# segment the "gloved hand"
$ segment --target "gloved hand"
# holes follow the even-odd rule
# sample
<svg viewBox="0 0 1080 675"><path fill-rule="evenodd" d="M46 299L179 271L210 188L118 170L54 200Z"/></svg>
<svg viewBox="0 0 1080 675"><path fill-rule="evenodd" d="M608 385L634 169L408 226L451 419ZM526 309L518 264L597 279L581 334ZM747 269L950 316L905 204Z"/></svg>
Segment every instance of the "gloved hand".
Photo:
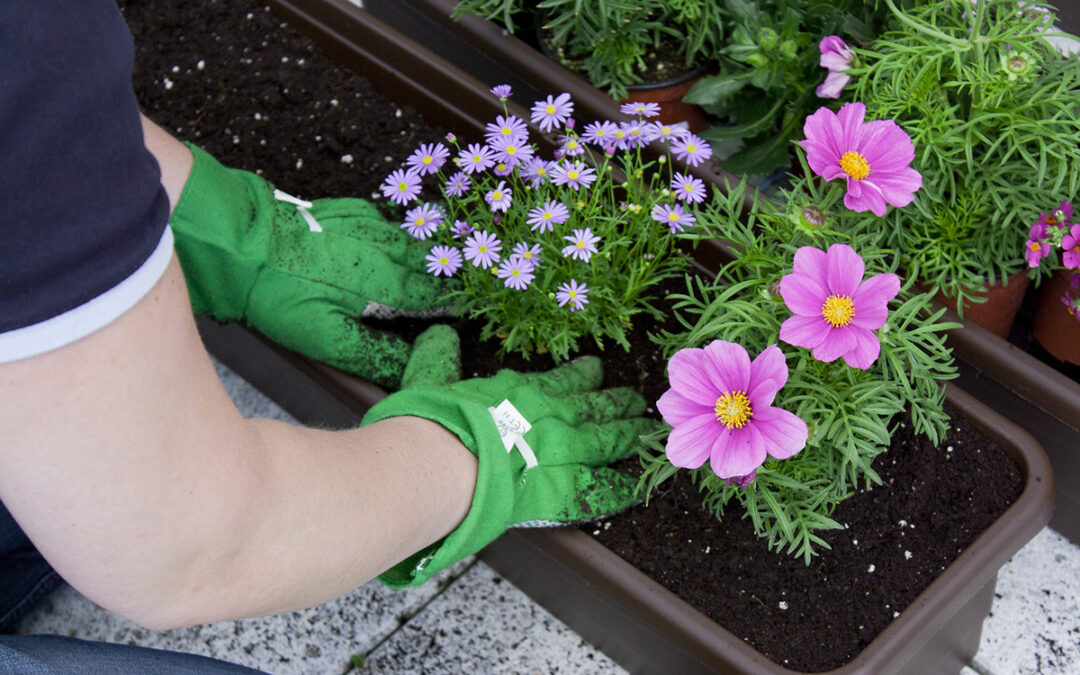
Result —
<svg viewBox="0 0 1080 675"><path fill-rule="evenodd" d="M639 417L647 406L642 396L629 388L598 389L604 376L599 358L584 357L541 374L524 374L504 369L491 378L478 378L450 384L419 384L394 393L370 409L361 422L365 425L393 416L411 415L433 420L454 433L478 458L478 476L470 510L462 523L448 536L388 570L378 578L387 586L400 587L420 584L445 567L480 550L510 527L536 527L587 521L616 513L635 503L636 479L604 466L637 450L638 437L662 427L660 421Z"/></svg>
<svg viewBox="0 0 1080 675"><path fill-rule="evenodd" d="M431 245L411 237L397 225L385 221L373 205L361 199L324 199L305 203L275 190L271 184L253 173L227 168L197 146L186 144L194 154L194 165L171 218L177 255L184 273L194 311L224 321L243 320L283 346L388 387L397 387L412 349L401 337L364 325L363 318L399 316L433 316L450 314L444 296L450 284L426 273L424 258Z"/></svg>

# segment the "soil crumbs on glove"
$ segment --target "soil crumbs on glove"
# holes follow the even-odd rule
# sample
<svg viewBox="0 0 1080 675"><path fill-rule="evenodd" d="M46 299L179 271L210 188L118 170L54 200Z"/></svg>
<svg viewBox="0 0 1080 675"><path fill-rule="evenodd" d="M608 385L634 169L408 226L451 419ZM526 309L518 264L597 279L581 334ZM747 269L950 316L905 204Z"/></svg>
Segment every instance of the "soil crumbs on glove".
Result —
<svg viewBox="0 0 1080 675"><path fill-rule="evenodd" d="M832 547L805 566L801 559L770 551L733 503L721 522L702 510L700 493L683 472L664 485L648 504L584 530L781 664L796 670L826 670L846 664L1019 495L1023 480L1011 459L957 416L948 442L937 449L903 428L875 466L886 485L859 493L839 506L833 516L846 529L823 534ZM442 140L446 131L427 126L416 111L380 96L366 80L338 67L262 5L252 2L215 0L154 2L119 1L136 41L135 91L146 114L182 139L196 142L227 165L259 172L282 189L300 197L377 196L378 184L421 143ZM662 359L642 326L631 335L632 351L586 349L609 359L606 386L626 385L638 388L653 402L667 387ZM548 356L496 358L490 343L472 346L463 354L464 376L488 375L503 366L535 371L553 366ZM464 344L475 343L476 326L459 325ZM627 459L622 468L632 471L637 462Z"/></svg>

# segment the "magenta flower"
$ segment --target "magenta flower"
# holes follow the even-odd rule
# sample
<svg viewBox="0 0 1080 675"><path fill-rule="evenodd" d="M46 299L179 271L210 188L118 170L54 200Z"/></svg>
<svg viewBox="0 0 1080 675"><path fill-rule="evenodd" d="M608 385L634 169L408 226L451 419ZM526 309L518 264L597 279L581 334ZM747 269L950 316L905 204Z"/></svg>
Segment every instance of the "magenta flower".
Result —
<svg viewBox="0 0 1080 675"><path fill-rule="evenodd" d="M424 259L428 262L426 271L435 276L443 275L448 277L452 276L462 266L462 257L460 252L454 247L439 245L435 245Z"/></svg>
<svg viewBox="0 0 1080 675"><path fill-rule="evenodd" d="M829 72L824 82L816 88L817 96L823 98L839 98L841 92L852 77L844 72L849 69L854 58L854 53L839 36L827 36L820 41L819 48L821 54L820 61L820 66L827 68Z"/></svg>
<svg viewBox="0 0 1080 675"><path fill-rule="evenodd" d="M682 205L676 204L671 206L664 204L658 204L653 207L651 214L652 219L658 222L664 223L669 226L671 233L680 232L687 226L696 222L696 218L692 214L684 212Z"/></svg>
<svg viewBox="0 0 1080 675"><path fill-rule="evenodd" d="M820 361L830 362L841 356L849 366L865 370L876 361L880 352L880 344L873 331L883 326L887 320L888 304L899 292L900 280L895 274L887 273L873 276L863 281L865 265L861 257L847 244L833 244L827 252L808 246L800 247L794 257L794 271L780 279L780 291L785 303L795 315L782 322L779 338L787 343L813 350L813 357Z"/></svg>
<svg viewBox="0 0 1080 675"><path fill-rule="evenodd" d="M553 98L550 94L544 101L537 101L531 109L531 121L539 125L542 131L546 132L565 123L573 112L574 106L569 93L564 92Z"/></svg>
<svg viewBox="0 0 1080 675"><path fill-rule="evenodd" d="M406 161L407 166L414 168L420 176L436 173L449 156L449 152L443 144L439 143L433 144L422 144Z"/></svg>
<svg viewBox="0 0 1080 675"><path fill-rule="evenodd" d="M504 181L499 181L498 185L493 189L487 192L485 196L485 200L493 212L501 211L506 212L509 208L512 202L512 192L506 185Z"/></svg>
<svg viewBox="0 0 1080 675"><path fill-rule="evenodd" d="M421 190L421 176L412 170L397 169L386 178L381 186L381 190L384 197L400 205L407 205L416 199Z"/></svg>
<svg viewBox="0 0 1080 675"><path fill-rule="evenodd" d="M570 281L562 284L557 288L556 297L557 302L560 307L564 306L569 303L571 312L582 309L588 302L587 295L589 291L586 284L580 284L574 279L570 279Z"/></svg>
<svg viewBox="0 0 1080 675"><path fill-rule="evenodd" d="M468 145L467 149L461 150L458 155L457 160L458 165L465 173L470 174L478 173L487 169L494 165L496 161L493 151L485 145L474 143Z"/></svg>
<svg viewBox="0 0 1080 675"><path fill-rule="evenodd" d="M423 204L406 212L405 221L400 227L406 229L410 235L420 240L424 240L431 236L442 222L443 214L436 206L429 204Z"/></svg>
<svg viewBox="0 0 1080 675"><path fill-rule="evenodd" d="M702 348L687 348L675 353L668 365L670 387L657 402L657 407L666 422L673 427L666 444L666 455L673 465L684 468L698 468L708 459L712 470L718 477L736 479L750 475L763 464L767 456L786 460L804 447L809 434L804 421L791 412L772 405L777 393L787 381L788 371L784 355L776 345L769 346L752 360L740 344L717 340Z"/></svg>
<svg viewBox="0 0 1080 675"><path fill-rule="evenodd" d="M502 101L509 99L512 95L512 87L507 84L495 85L490 89L490 93L497 97Z"/></svg>
<svg viewBox="0 0 1080 675"><path fill-rule="evenodd" d="M527 223L532 231L538 231L541 233L554 231L554 225L558 225L566 222L569 217L569 212L566 206L562 202L555 200L551 200L542 205L535 207L529 211Z"/></svg>
<svg viewBox="0 0 1080 675"><path fill-rule="evenodd" d="M466 193L471 187L471 180L463 171L459 171L450 176L443 188L446 193L455 197L460 197Z"/></svg>
<svg viewBox="0 0 1080 675"><path fill-rule="evenodd" d="M914 157L914 148L909 136L892 120L864 121L865 105L861 103L845 103L838 114L824 107L807 117L804 126L805 140L800 143L807 153L807 161L814 172L830 181L843 176L848 184L843 204L856 212L871 211L880 218L886 214L886 203L899 207L907 206L914 198L914 192L922 187L922 176L909 165Z"/></svg>
<svg viewBox="0 0 1080 675"><path fill-rule="evenodd" d="M620 112L627 115L638 115L645 118L651 118L659 115L661 109L659 104L654 102L645 102L632 101L621 104L620 108Z"/></svg>
<svg viewBox="0 0 1080 675"><path fill-rule="evenodd" d="M708 160L712 155L712 150L708 143L693 133L688 133L676 139L671 143L671 149L677 158L692 166L696 166Z"/></svg>
<svg viewBox="0 0 1080 675"><path fill-rule="evenodd" d="M516 290L525 290L534 279L533 268L533 264L527 260L519 256L513 256L508 259L502 261L499 266L497 272L498 278L503 279L505 286Z"/></svg>
<svg viewBox="0 0 1080 675"><path fill-rule="evenodd" d="M524 121L514 115L498 115L494 123L488 123L485 127L486 130L484 136L486 141L490 142L498 138L513 138L523 143L528 141L528 128Z"/></svg>
<svg viewBox="0 0 1080 675"><path fill-rule="evenodd" d="M1064 236L1062 240L1062 263L1066 269L1076 269L1080 268L1080 224L1075 224L1070 227L1069 233Z"/></svg>
<svg viewBox="0 0 1080 675"><path fill-rule="evenodd" d="M706 189L702 180L692 176L685 175L681 173L675 173L674 177L671 183L671 189L676 199L687 202L700 203L706 198Z"/></svg>
<svg viewBox="0 0 1080 675"><path fill-rule="evenodd" d="M1029 239L1025 244L1025 251L1024 255L1025 259L1028 263L1030 268L1038 268L1042 260L1050 253L1051 247L1042 241L1037 239L1033 240Z"/></svg>
<svg viewBox="0 0 1080 675"><path fill-rule="evenodd" d="M1038 223L1047 227L1067 227L1073 216L1073 206L1071 202L1063 200L1059 208L1049 214L1041 213Z"/></svg>
<svg viewBox="0 0 1080 675"><path fill-rule="evenodd" d="M613 143L615 135L618 130L618 125L610 121L596 121L586 125L582 138L584 142L603 147L605 147Z"/></svg>
<svg viewBox="0 0 1080 675"><path fill-rule="evenodd" d="M562 256L578 259L588 263L593 254L597 252L596 244L600 242L600 237L596 236L592 234L590 228L572 229L572 234L562 237L571 244L562 249Z"/></svg>
<svg viewBox="0 0 1080 675"><path fill-rule="evenodd" d="M551 182L560 186L565 185L570 188L576 190L580 188L588 188L596 179L595 170L578 161L557 165L551 172Z"/></svg>
<svg viewBox="0 0 1080 675"><path fill-rule="evenodd" d="M472 262L474 266L488 269L500 258L501 244L496 236L481 229L469 235L464 245L464 256L466 260Z"/></svg>

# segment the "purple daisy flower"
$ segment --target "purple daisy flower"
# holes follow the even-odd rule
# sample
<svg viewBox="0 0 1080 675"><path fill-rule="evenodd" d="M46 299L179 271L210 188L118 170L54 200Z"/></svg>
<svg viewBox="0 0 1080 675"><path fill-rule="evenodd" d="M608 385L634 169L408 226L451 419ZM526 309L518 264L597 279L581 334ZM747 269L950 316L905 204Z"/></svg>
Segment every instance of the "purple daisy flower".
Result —
<svg viewBox="0 0 1080 675"><path fill-rule="evenodd" d="M561 149L564 156L569 156L573 157L582 155L585 151L584 147L579 140L576 134L567 134L560 137Z"/></svg>
<svg viewBox="0 0 1080 675"><path fill-rule="evenodd" d="M484 230L473 232L466 240L464 250L464 257L475 266L487 269L500 258L501 245L498 238Z"/></svg>
<svg viewBox="0 0 1080 675"><path fill-rule="evenodd" d="M780 280L780 291L785 303L794 315L782 323L779 338L787 343L813 350L814 359L828 363L841 356L849 366L865 370L877 360L881 346L873 331L883 326L887 320L888 304L900 290L900 278L890 273L875 275L863 281L865 265L861 257L847 244L833 244L827 252L806 245L798 249L794 257L794 271Z"/></svg>
<svg viewBox="0 0 1080 675"><path fill-rule="evenodd" d="M547 132L558 126L564 124L573 112L574 106L569 93L564 92L555 97L548 95L545 101L537 101L531 109L531 121L539 126L542 131Z"/></svg>
<svg viewBox="0 0 1080 675"><path fill-rule="evenodd" d="M513 167L502 161L498 161L491 170L497 176L502 177L509 176L513 171Z"/></svg>
<svg viewBox="0 0 1080 675"><path fill-rule="evenodd" d="M497 97L502 101L509 99L512 95L512 87L508 84L495 85L490 89L490 93Z"/></svg>
<svg viewBox="0 0 1080 675"><path fill-rule="evenodd" d="M819 42L820 60L820 66L827 68L829 72L825 80L816 90L816 96L823 98L839 98L841 92L852 78L846 72L851 66L855 54L839 36L832 35L824 38Z"/></svg>
<svg viewBox="0 0 1080 675"><path fill-rule="evenodd" d="M564 306L569 303L571 312L582 309L588 302L587 295L589 291L586 284L580 284L574 279L570 279L570 281L562 284L557 288L556 299L559 306Z"/></svg>
<svg viewBox="0 0 1080 675"><path fill-rule="evenodd" d="M687 226L692 224L697 221L694 215L684 211L681 205L675 204L670 206L665 204L658 204L653 207L651 214L652 219L658 222L664 223L669 226L671 233L680 232Z"/></svg>
<svg viewBox="0 0 1080 675"><path fill-rule="evenodd" d="M542 261L539 256L542 250L539 244L530 245L524 242L520 242L513 247L512 257L519 257L524 259L535 267Z"/></svg>
<svg viewBox="0 0 1080 675"><path fill-rule="evenodd" d="M422 144L406 161L407 166L414 168L420 176L436 173L441 167L449 156L449 152L445 146L441 143L433 144Z"/></svg>
<svg viewBox="0 0 1080 675"><path fill-rule="evenodd" d="M571 243L562 249L562 256L578 259L584 262L588 262L593 254L597 252L596 244L600 242L600 238L592 234L589 228L573 229L571 235L563 236L563 239Z"/></svg>
<svg viewBox="0 0 1080 675"><path fill-rule="evenodd" d="M435 206L431 204L422 204L406 212L405 221L400 227L406 229L411 236L424 241L435 232L443 219L443 213Z"/></svg>
<svg viewBox="0 0 1080 675"><path fill-rule="evenodd" d="M492 139L489 143L498 161L510 167L516 166L533 158L534 152L533 148L526 141L510 136L502 136Z"/></svg>
<svg viewBox="0 0 1080 675"><path fill-rule="evenodd" d="M426 271L435 276L443 275L448 277L453 276L462 264L462 257L460 251L453 247L441 245L435 245L424 259L428 262Z"/></svg>
<svg viewBox="0 0 1080 675"><path fill-rule="evenodd" d="M643 132L646 141L650 142L655 140L659 140L665 143L669 143L676 138L680 138L689 133L686 123L668 124L657 121L645 125Z"/></svg>
<svg viewBox="0 0 1080 675"><path fill-rule="evenodd" d="M449 178L443 188L446 193L455 197L460 197L466 193L471 187L471 179L462 171L458 171Z"/></svg>
<svg viewBox="0 0 1080 675"><path fill-rule="evenodd" d="M539 187L549 179L551 170L555 167L554 162L535 157L523 165L519 170L519 174L531 183L532 187Z"/></svg>
<svg viewBox="0 0 1080 675"><path fill-rule="evenodd" d="M584 142L602 147L606 147L614 142L614 136L618 129L618 125L610 121L596 121L586 125L582 138Z"/></svg>
<svg viewBox="0 0 1080 675"><path fill-rule="evenodd" d="M490 143L492 141L499 138L512 138L517 140L522 143L527 142L529 133L527 124L518 117L514 115L498 115L494 123L487 123L485 127L485 140Z"/></svg>
<svg viewBox="0 0 1080 675"><path fill-rule="evenodd" d="M671 143L671 150L679 160L685 161L685 163L691 166L696 166L708 160L712 155L712 150L708 143L693 133L688 133L676 139Z"/></svg>
<svg viewBox="0 0 1080 675"><path fill-rule="evenodd" d="M474 143L468 145L467 149L460 151L457 158L457 162L459 166L465 173L470 174L478 173L487 169L494 165L496 161L493 151L485 145Z"/></svg>
<svg viewBox="0 0 1080 675"><path fill-rule="evenodd" d="M645 144L644 129L645 124L636 120L620 123L620 130L622 133L622 149L631 149L641 147Z"/></svg>
<svg viewBox="0 0 1080 675"><path fill-rule="evenodd" d="M676 199L683 201L697 203L702 202L706 196L706 189L702 180L692 176L685 175L681 173L675 173L674 177L671 184L671 189Z"/></svg>
<svg viewBox="0 0 1080 675"><path fill-rule="evenodd" d="M499 181L498 185L493 189L487 192L485 196L485 200L493 212L501 211L506 212L509 208L512 202L512 194L511 189L507 187L505 181Z"/></svg>
<svg viewBox="0 0 1080 675"><path fill-rule="evenodd" d="M407 205L416 199L421 190L421 176L413 170L398 169L392 172L385 180L381 186L382 194L388 199L400 205Z"/></svg>
<svg viewBox="0 0 1080 675"><path fill-rule="evenodd" d="M569 211L563 203L557 200L551 200L542 205L529 210L527 223L532 231L549 232L554 231L554 226L565 223L569 217Z"/></svg>
<svg viewBox="0 0 1080 675"><path fill-rule="evenodd" d="M588 188L596 179L595 170L586 166L580 160L558 165L552 170L551 179L554 184L560 186L565 185L570 188L576 190L580 188Z"/></svg>
<svg viewBox="0 0 1080 675"><path fill-rule="evenodd" d="M473 227L465 221L461 220L456 220L450 231L454 239L459 239L463 237L466 237L474 231Z"/></svg>
<svg viewBox="0 0 1080 675"><path fill-rule="evenodd" d="M659 115L661 109L659 104L654 102L647 102L632 101L621 104L620 112L627 115L638 115L645 118L651 118Z"/></svg>
<svg viewBox="0 0 1080 675"><path fill-rule="evenodd" d="M893 120L864 121L865 105L861 103L845 103L838 113L824 107L807 117L804 126L806 140L799 142L806 151L807 161L813 171L829 181L842 176L848 185L843 204L857 213L869 210L881 218L886 212L886 203L900 208L913 202L915 192L922 187L922 176L909 165L915 156L911 138Z"/></svg>
<svg viewBox="0 0 1080 675"><path fill-rule="evenodd" d="M687 348L676 353L668 363L670 387L657 402L657 408L665 421L673 427L665 446L666 456L673 465L684 468L699 468L709 459L711 470L722 479L741 479L755 472L769 456L786 460L804 447L808 437L808 425L794 413L772 405L776 395L788 380L788 368L782 351L775 345L769 346L751 361L744 347L735 343L717 340L702 348Z"/></svg>
<svg viewBox="0 0 1080 675"><path fill-rule="evenodd" d="M523 290L528 287L534 278L533 269L533 264L526 259L516 256L510 258L502 261L499 266L496 274L498 278L503 279L505 286L516 290Z"/></svg>

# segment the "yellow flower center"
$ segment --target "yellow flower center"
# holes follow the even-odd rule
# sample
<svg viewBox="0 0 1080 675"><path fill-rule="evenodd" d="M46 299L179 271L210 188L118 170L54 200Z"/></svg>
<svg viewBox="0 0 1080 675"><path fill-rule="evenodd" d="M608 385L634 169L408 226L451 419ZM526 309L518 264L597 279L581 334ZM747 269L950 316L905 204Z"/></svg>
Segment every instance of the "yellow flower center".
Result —
<svg viewBox="0 0 1080 675"><path fill-rule="evenodd" d="M442 265L447 265L449 261L450 260L446 257L440 257L438 262Z"/></svg>
<svg viewBox="0 0 1080 675"><path fill-rule="evenodd" d="M567 176L572 180L576 180L579 176L579 172L576 170L571 170L567 172Z"/></svg>
<svg viewBox="0 0 1080 675"><path fill-rule="evenodd" d="M511 273L514 277L520 276L520 272L518 269L514 269Z"/></svg>
<svg viewBox="0 0 1080 675"><path fill-rule="evenodd" d="M680 219L679 218L678 214L675 212L673 212L669 213L668 218L670 222L676 222Z"/></svg>
<svg viewBox="0 0 1080 675"><path fill-rule="evenodd" d="M1031 251L1036 252L1040 250L1041 246L1039 242L1032 242L1029 248Z"/></svg>
<svg viewBox="0 0 1080 675"><path fill-rule="evenodd" d="M545 168L538 168L537 171L538 176L542 177L547 175L547 172Z"/></svg>
<svg viewBox="0 0 1080 675"><path fill-rule="evenodd" d="M746 394L741 389L721 395L716 401L714 410L716 419L729 429L742 428L753 414L750 402Z"/></svg>
<svg viewBox="0 0 1080 675"><path fill-rule="evenodd" d="M493 200L496 201L501 201L503 198L503 194L499 191L494 191L492 195Z"/></svg>
<svg viewBox="0 0 1080 675"><path fill-rule="evenodd" d="M482 245L483 246L478 247L479 252L484 253L486 253L488 249L487 247Z"/></svg>
<svg viewBox="0 0 1080 675"><path fill-rule="evenodd" d="M843 154L840 161L840 165L843 171L856 180L861 180L866 178L870 173L870 167L866 159L860 153L853 151L848 151Z"/></svg>
<svg viewBox="0 0 1080 675"><path fill-rule="evenodd" d="M511 156L515 154L517 150L515 146L511 145L509 145L506 149L506 153Z"/></svg>
<svg viewBox="0 0 1080 675"><path fill-rule="evenodd" d="M431 156L424 156L422 160L423 164L427 165L432 163L433 159Z"/></svg>
<svg viewBox="0 0 1080 675"><path fill-rule="evenodd" d="M553 213L549 211L545 211L542 216L543 221L544 220L549 220L553 217Z"/></svg>
<svg viewBox="0 0 1080 675"><path fill-rule="evenodd" d="M415 221L416 226L422 226L426 223L425 218L421 217L417 217Z"/></svg>
<svg viewBox="0 0 1080 675"><path fill-rule="evenodd" d="M402 182L400 183L399 184L399 191L405 192L408 188L408 184L406 182Z"/></svg>
<svg viewBox="0 0 1080 675"><path fill-rule="evenodd" d="M512 132L512 130L508 127L503 127L501 130L502 135L505 136L509 136Z"/></svg>
<svg viewBox="0 0 1080 675"><path fill-rule="evenodd" d="M696 153L698 149L696 145L697 144L689 144L685 147L688 152L688 153L692 154Z"/></svg>
<svg viewBox="0 0 1080 675"><path fill-rule="evenodd" d="M569 298L573 299L578 295L577 291L571 290L567 292Z"/></svg>
<svg viewBox="0 0 1080 675"><path fill-rule="evenodd" d="M579 146L578 145L573 139L567 141L567 148L570 149L575 149Z"/></svg>
<svg viewBox="0 0 1080 675"><path fill-rule="evenodd" d="M556 109L555 105L550 104L546 106L546 113L550 115L555 113Z"/></svg>
<svg viewBox="0 0 1080 675"><path fill-rule="evenodd" d="M507 170L507 167L505 163L500 163L496 165L496 171L503 172Z"/></svg>
<svg viewBox="0 0 1080 675"><path fill-rule="evenodd" d="M855 311L852 299L847 296L831 295L825 301L822 307L821 312L822 316L827 323L834 327L843 327L849 325L855 314Z"/></svg>
<svg viewBox="0 0 1080 675"><path fill-rule="evenodd" d="M579 240L576 244L577 248L582 249L584 249L586 245L584 241Z"/></svg>

